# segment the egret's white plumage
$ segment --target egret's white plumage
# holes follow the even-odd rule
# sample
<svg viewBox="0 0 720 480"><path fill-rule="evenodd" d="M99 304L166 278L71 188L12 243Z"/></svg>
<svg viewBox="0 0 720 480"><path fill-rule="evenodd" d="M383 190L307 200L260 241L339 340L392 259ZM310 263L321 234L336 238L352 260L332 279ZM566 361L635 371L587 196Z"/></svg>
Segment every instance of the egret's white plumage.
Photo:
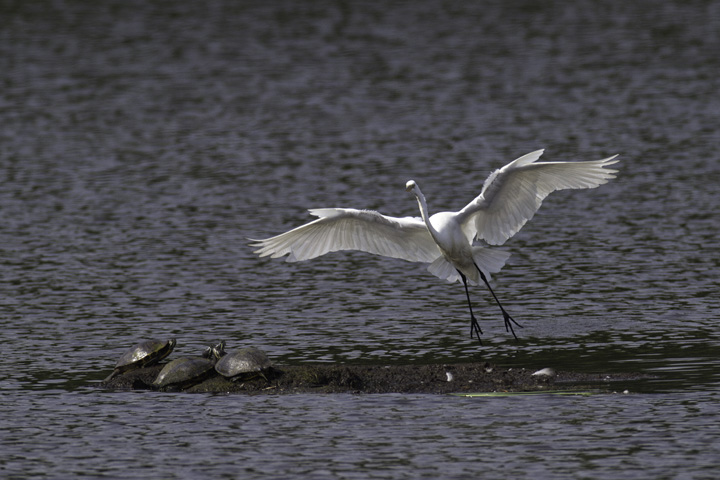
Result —
<svg viewBox="0 0 720 480"><path fill-rule="evenodd" d="M472 244L477 239L492 245L500 245L519 231L526 222L532 218L546 196L556 190L594 188L614 178L617 171L606 167L616 163L617 155L596 161L572 162L537 162L544 150L537 150L521 157L491 173L484 183L480 194L459 212L440 212L430 216L425 198L417 184L412 180L407 182L405 189L416 196L422 217L389 217L374 211L339 208L312 209L308 212L319 218L309 223L274 237L262 240L253 240L257 255L275 258L288 254L288 262L308 260L331 252L343 250L358 250L379 255L429 264L428 269L432 274L451 282L463 280L470 305L466 279L477 285L482 278L497 301L488 281L491 273L498 273L510 255L506 252ZM512 331L512 319L498 302L505 318L506 328ZM471 333L481 333L470 307L471 313Z"/></svg>

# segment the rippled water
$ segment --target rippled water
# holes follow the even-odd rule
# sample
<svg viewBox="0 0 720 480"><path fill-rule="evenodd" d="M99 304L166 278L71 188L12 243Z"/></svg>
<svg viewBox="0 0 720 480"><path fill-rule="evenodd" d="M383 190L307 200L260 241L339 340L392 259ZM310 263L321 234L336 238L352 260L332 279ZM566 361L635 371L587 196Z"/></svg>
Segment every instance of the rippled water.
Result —
<svg viewBox="0 0 720 480"><path fill-rule="evenodd" d="M0 343L5 346L1 368L0 473L5 477L161 477L464 478L482 472L491 477L624 478L710 478L720 465L718 286L720 162L718 155L720 7L716 2L542 2L311 2L211 2L206 3L136 2L4 2L0 4ZM523 327L517 343L502 329L502 317L483 288L471 292L485 333L483 348L471 340L462 286L442 283L419 265L357 253L339 253L295 265L255 257L245 238L270 236L308 221L307 208L342 206L375 209L394 216L417 215L415 200L403 190L409 177L421 184L432 211L459 209L476 194L490 170L539 147L547 160L590 160L621 153L621 175L597 190L552 194L534 219L503 248L513 254L493 288ZM218 340L263 347L277 362L353 362L400 363L487 360L514 367L650 373L657 379L617 387L631 394L582 397L467 398L405 395L251 397L102 392L94 388L126 347L147 336L177 336L181 354Z"/></svg>
<svg viewBox="0 0 720 480"><path fill-rule="evenodd" d="M19 477L111 476L121 478L147 478L149 471L163 478L195 478L208 476L226 478L466 478L480 475L490 478L606 478L611 471L625 478L714 478L719 454L716 430L696 428L717 419L717 395L605 395L590 397L526 397L479 399L407 395L252 397L138 393L110 393L53 391L18 398L18 406L44 419L42 425L30 425L18 419L4 420L4 471ZM54 416L45 416L50 405Z"/></svg>

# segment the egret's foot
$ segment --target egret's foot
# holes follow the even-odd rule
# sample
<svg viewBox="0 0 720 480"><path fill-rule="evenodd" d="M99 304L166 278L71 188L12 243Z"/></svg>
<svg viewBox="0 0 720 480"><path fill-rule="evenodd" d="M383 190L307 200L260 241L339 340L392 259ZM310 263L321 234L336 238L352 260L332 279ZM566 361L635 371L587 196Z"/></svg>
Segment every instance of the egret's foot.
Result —
<svg viewBox="0 0 720 480"><path fill-rule="evenodd" d="M482 341L479 335L483 333L474 315L471 315L471 337L472 338L474 333L481 346L482 345Z"/></svg>
<svg viewBox="0 0 720 480"><path fill-rule="evenodd" d="M512 323L521 328L525 328L517 322L503 309L502 308L502 313L503 313L506 332L511 332L516 340L518 340L517 334L516 336Z"/></svg>

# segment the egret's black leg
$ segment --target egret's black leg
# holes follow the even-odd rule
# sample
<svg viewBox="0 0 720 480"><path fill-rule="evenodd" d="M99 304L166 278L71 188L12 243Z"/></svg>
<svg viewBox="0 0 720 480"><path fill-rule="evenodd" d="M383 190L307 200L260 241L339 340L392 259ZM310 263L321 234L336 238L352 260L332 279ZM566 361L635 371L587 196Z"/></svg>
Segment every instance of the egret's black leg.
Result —
<svg viewBox="0 0 720 480"><path fill-rule="evenodd" d="M519 327L524 328L520 324L513 319L506 311L498 299L496 295L488 282L486 277L480 268L475 264L476 267L482 279L490 291L496 302L500 308L504 317L504 319L506 330L511 332L516 340L518 339L514 331L512 323L513 323Z"/></svg>
<svg viewBox="0 0 720 480"><path fill-rule="evenodd" d="M465 275L458 270L464 285L468 302L471 318L471 339L474 333L482 346L482 342L480 336L482 332L480 327L473 313L467 282Z"/></svg>

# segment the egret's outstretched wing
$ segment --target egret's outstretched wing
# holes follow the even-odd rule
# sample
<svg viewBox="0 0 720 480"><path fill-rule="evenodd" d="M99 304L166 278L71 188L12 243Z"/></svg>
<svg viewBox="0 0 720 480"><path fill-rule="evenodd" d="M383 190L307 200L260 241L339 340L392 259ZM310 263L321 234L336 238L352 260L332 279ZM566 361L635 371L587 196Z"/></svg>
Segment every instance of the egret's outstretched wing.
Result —
<svg viewBox="0 0 720 480"><path fill-rule="evenodd" d="M546 196L556 190L594 188L615 177L617 171L606 167L615 163L617 155L596 161L572 162L536 162L544 151L539 150L525 155L494 172L485 181L480 195L460 211L458 219L461 223L466 236L484 240L490 244L502 244L520 230L525 223L532 218Z"/></svg>
<svg viewBox="0 0 720 480"><path fill-rule="evenodd" d="M270 256L274 258L289 254L288 262L308 260L331 252L343 250L357 250L384 256L419 262L430 263L442 254L421 219L412 217L399 218L386 216L374 211L338 208L310 209L311 214L321 218L274 237L262 240L251 239L254 247L261 247L254 252L262 256Z"/></svg>

